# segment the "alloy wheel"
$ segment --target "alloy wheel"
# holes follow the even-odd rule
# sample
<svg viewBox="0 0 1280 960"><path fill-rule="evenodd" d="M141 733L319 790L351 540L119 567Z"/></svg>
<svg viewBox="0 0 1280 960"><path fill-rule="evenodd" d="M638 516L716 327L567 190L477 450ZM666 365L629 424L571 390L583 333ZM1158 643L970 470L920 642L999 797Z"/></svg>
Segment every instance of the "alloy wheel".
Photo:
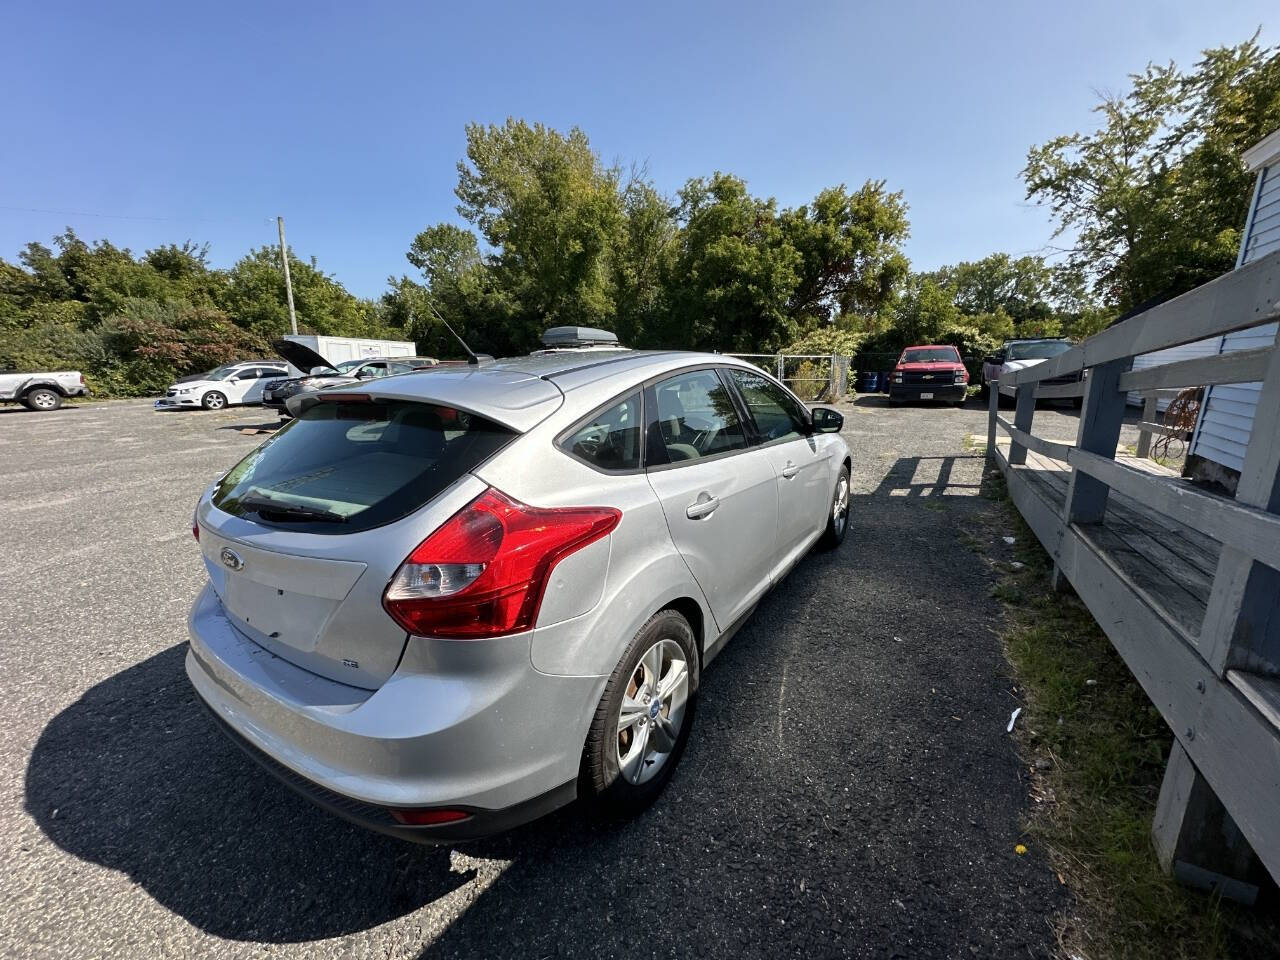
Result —
<svg viewBox="0 0 1280 960"><path fill-rule="evenodd" d="M673 639L663 639L652 645L641 657L627 683L618 716L617 757L622 777L631 784L642 784L658 774L677 745L684 719L689 690L689 668L683 648Z"/></svg>
<svg viewBox="0 0 1280 960"><path fill-rule="evenodd" d="M833 502L832 511L833 524L837 534L843 534L848 519L849 497L849 483L848 478L842 475L839 481Z"/></svg>

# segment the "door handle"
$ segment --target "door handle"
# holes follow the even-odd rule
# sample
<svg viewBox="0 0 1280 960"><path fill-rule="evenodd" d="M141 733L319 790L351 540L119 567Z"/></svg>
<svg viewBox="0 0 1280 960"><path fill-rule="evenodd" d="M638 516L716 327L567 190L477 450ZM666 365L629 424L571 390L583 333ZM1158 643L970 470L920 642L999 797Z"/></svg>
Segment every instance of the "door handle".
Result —
<svg viewBox="0 0 1280 960"><path fill-rule="evenodd" d="M690 519L699 519L711 515L718 507L720 502L718 498L704 493L700 495L698 500L686 508L686 516Z"/></svg>
<svg viewBox="0 0 1280 960"><path fill-rule="evenodd" d="M787 479L793 478L801 469L791 461L789 459L781 472L782 476Z"/></svg>

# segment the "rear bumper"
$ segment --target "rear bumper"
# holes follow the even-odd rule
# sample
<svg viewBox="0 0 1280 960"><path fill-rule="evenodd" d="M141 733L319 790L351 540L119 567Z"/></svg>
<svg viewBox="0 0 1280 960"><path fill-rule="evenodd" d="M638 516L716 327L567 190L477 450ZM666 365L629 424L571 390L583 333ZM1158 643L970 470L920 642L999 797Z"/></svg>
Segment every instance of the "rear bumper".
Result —
<svg viewBox="0 0 1280 960"><path fill-rule="evenodd" d="M326 789L278 762L239 733L221 714L206 702L205 706L218 727L254 762L282 783L330 813L366 829L423 844L448 843L475 839L501 832L531 821L576 800L576 780L571 780L555 789L509 808L495 811L471 807L463 808L472 814L465 820L430 826L405 825L396 820L388 808L365 803Z"/></svg>
<svg viewBox="0 0 1280 960"><path fill-rule="evenodd" d="M606 678L548 676L531 667L529 634L489 641L441 641L411 638L396 672L376 692L341 684L305 670L263 649L233 628L212 588L205 586L189 617L190 649L186 663L187 674L204 704L250 755L278 778L332 812L372 829L423 842L458 840L496 832L537 817L573 799L585 732ZM472 816L454 823L425 827L401 826L390 810L432 807L467 810Z"/></svg>
<svg viewBox="0 0 1280 960"><path fill-rule="evenodd" d="M890 384L890 395L892 399L915 400L930 399L940 401L949 401L953 402L965 399L967 395L967 385L943 384L936 385L924 384ZM928 398L922 397L924 393L933 394Z"/></svg>

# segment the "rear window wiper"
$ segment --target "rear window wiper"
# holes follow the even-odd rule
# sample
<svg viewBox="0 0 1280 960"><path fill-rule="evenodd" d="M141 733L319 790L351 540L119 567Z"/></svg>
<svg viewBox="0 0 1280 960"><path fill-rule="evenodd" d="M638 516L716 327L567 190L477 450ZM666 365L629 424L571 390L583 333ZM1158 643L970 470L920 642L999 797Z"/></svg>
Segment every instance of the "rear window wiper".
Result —
<svg viewBox="0 0 1280 960"><path fill-rule="evenodd" d="M285 520L314 520L339 523L346 523L348 518L336 512L316 507L284 503L263 497L246 497L239 500L239 504L264 516L273 515Z"/></svg>

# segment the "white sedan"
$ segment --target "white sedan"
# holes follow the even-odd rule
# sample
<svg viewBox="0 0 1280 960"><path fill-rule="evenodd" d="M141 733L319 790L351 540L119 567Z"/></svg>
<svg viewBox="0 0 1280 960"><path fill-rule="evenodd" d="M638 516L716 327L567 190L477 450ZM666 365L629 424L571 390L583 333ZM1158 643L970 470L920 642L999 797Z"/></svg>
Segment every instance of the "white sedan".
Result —
<svg viewBox="0 0 1280 960"><path fill-rule="evenodd" d="M202 408L208 410L218 410L230 405L261 404L264 386L271 380L289 376L289 367L281 361L251 361L222 366L206 372L181 379L168 387L165 396L155 402L155 410Z"/></svg>

